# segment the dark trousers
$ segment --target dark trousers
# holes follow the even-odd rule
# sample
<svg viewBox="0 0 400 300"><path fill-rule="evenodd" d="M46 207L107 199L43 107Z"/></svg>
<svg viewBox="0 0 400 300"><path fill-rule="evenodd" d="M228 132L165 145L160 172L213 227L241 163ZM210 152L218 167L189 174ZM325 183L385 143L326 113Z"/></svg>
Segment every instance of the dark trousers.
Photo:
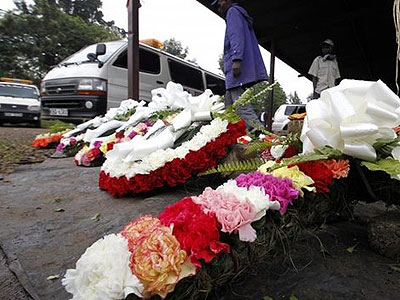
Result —
<svg viewBox="0 0 400 300"><path fill-rule="evenodd" d="M257 115L252 105L247 105L249 106L239 106L237 110L237 112L241 118L245 121L246 127L249 131L250 130L254 128L250 123L250 121L257 123L263 127L263 125L259 120ZM245 89L242 87L238 87L227 90L225 94L225 107L229 107L231 105L244 93Z"/></svg>

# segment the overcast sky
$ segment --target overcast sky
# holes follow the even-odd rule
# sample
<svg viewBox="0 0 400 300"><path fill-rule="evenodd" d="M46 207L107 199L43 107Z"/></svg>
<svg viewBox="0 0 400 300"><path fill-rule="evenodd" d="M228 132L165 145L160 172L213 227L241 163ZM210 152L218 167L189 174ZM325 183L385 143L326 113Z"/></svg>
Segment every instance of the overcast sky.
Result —
<svg viewBox="0 0 400 300"><path fill-rule="evenodd" d="M189 54L188 58L196 58L198 64L205 69L218 73L218 57L223 51L223 44L225 28L225 24L224 20L210 11L195 0L141 0L142 6L139 11L139 39L153 38L163 41L173 37L177 40L181 41L183 45L189 47ZM312 83L303 77L298 79L298 73L282 62L278 58L275 68L275 77L280 83L287 94L297 91L301 99L305 100L308 95L312 92ZM106 21L114 20L116 25L127 30L127 19L126 0L102 0L103 4L102 10ZM14 8L13 0L0 0L0 9L5 10ZM262 53L267 70L269 70L270 59L270 55L268 51L262 49Z"/></svg>

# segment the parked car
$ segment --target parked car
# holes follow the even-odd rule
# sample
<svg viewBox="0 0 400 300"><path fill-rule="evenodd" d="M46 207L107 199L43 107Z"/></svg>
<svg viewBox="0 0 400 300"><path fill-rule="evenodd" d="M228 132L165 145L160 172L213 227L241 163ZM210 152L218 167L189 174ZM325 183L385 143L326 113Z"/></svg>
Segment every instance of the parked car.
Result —
<svg viewBox="0 0 400 300"><path fill-rule="evenodd" d="M42 119L62 119L72 121L78 121L84 119L90 119L98 115L103 115L110 107L118 107L122 101L128 98L127 41L122 40L91 45L70 56L47 73L41 82L42 108ZM222 95L226 92L224 78L201 68L197 65L179 58L152 46L140 42L139 49L139 96L139 100L151 101L151 91L156 88L163 87L170 81L182 84L185 90L194 95L202 93L205 89L209 88L216 94Z"/></svg>
<svg viewBox="0 0 400 300"><path fill-rule="evenodd" d="M276 111L274 115L272 126L272 130L274 133L281 134L287 134L288 132L288 125L290 121L288 117L293 114L298 114L307 112L306 111L306 105L304 104L282 104Z"/></svg>
<svg viewBox="0 0 400 300"><path fill-rule="evenodd" d="M40 114L40 105L39 90L35 85L12 82L15 80L8 78L0 78L0 126L4 123L32 123L37 127L41 127ZM1 80L7 80L5 82ZM20 83L23 80L19 80Z"/></svg>

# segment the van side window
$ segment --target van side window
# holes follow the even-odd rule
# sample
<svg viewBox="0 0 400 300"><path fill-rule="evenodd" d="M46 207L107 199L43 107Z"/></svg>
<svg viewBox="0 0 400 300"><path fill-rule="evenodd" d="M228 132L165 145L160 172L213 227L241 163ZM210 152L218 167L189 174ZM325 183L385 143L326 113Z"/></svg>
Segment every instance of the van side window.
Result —
<svg viewBox="0 0 400 300"><path fill-rule="evenodd" d="M207 74L205 75L206 79L206 88L211 90L214 94L219 95L224 95L225 93L225 81L217 77Z"/></svg>
<svg viewBox="0 0 400 300"><path fill-rule="evenodd" d="M290 115L294 114L296 110L296 106L287 106L285 110L285 114L284 112L285 115Z"/></svg>
<svg viewBox="0 0 400 300"><path fill-rule="evenodd" d="M140 58L139 67L139 71L155 74L159 74L160 72L160 58L158 54L157 54L143 49L139 49L139 60Z"/></svg>
<svg viewBox="0 0 400 300"><path fill-rule="evenodd" d="M158 54L143 49L139 49L139 71L149 73L155 74L159 74L160 72L160 58ZM127 69L127 50L124 50L118 57L113 64L113 66L114 66Z"/></svg>
<svg viewBox="0 0 400 300"><path fill-rule="evenodd" d="M197 70L196 69L171 59L168 59L169 68L172 81L183 85L191 88L203 91L204 89L202 75L201 71Z"/></svg>
<svg viewBox="0 0 400 300"><path fill-rule="evenodd" d="M305 113L306 111L306 107L304 106L299 106L298 109L297 113L302 114L300 113Z"/></svg>

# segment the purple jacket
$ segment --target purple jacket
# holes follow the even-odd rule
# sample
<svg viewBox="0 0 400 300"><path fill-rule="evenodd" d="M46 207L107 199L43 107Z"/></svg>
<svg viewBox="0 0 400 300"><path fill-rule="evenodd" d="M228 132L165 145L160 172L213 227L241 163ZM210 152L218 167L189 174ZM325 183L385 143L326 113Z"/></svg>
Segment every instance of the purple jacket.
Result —
<svg viewBox="0 0 400 300"><path fill-rule="evenodd" d="M224 46L224 71L226 79L225 81L226 89L229 89L245 85L250 83L269 79L267 73L259 48L256 36L252 27L253 23L253 19L248 14L246 10L236 4L233 4L228 8L225 20L226 20L226 28ZM233 60L241 60L241 73L239 77L234 78L232 68Z"/></svg>

